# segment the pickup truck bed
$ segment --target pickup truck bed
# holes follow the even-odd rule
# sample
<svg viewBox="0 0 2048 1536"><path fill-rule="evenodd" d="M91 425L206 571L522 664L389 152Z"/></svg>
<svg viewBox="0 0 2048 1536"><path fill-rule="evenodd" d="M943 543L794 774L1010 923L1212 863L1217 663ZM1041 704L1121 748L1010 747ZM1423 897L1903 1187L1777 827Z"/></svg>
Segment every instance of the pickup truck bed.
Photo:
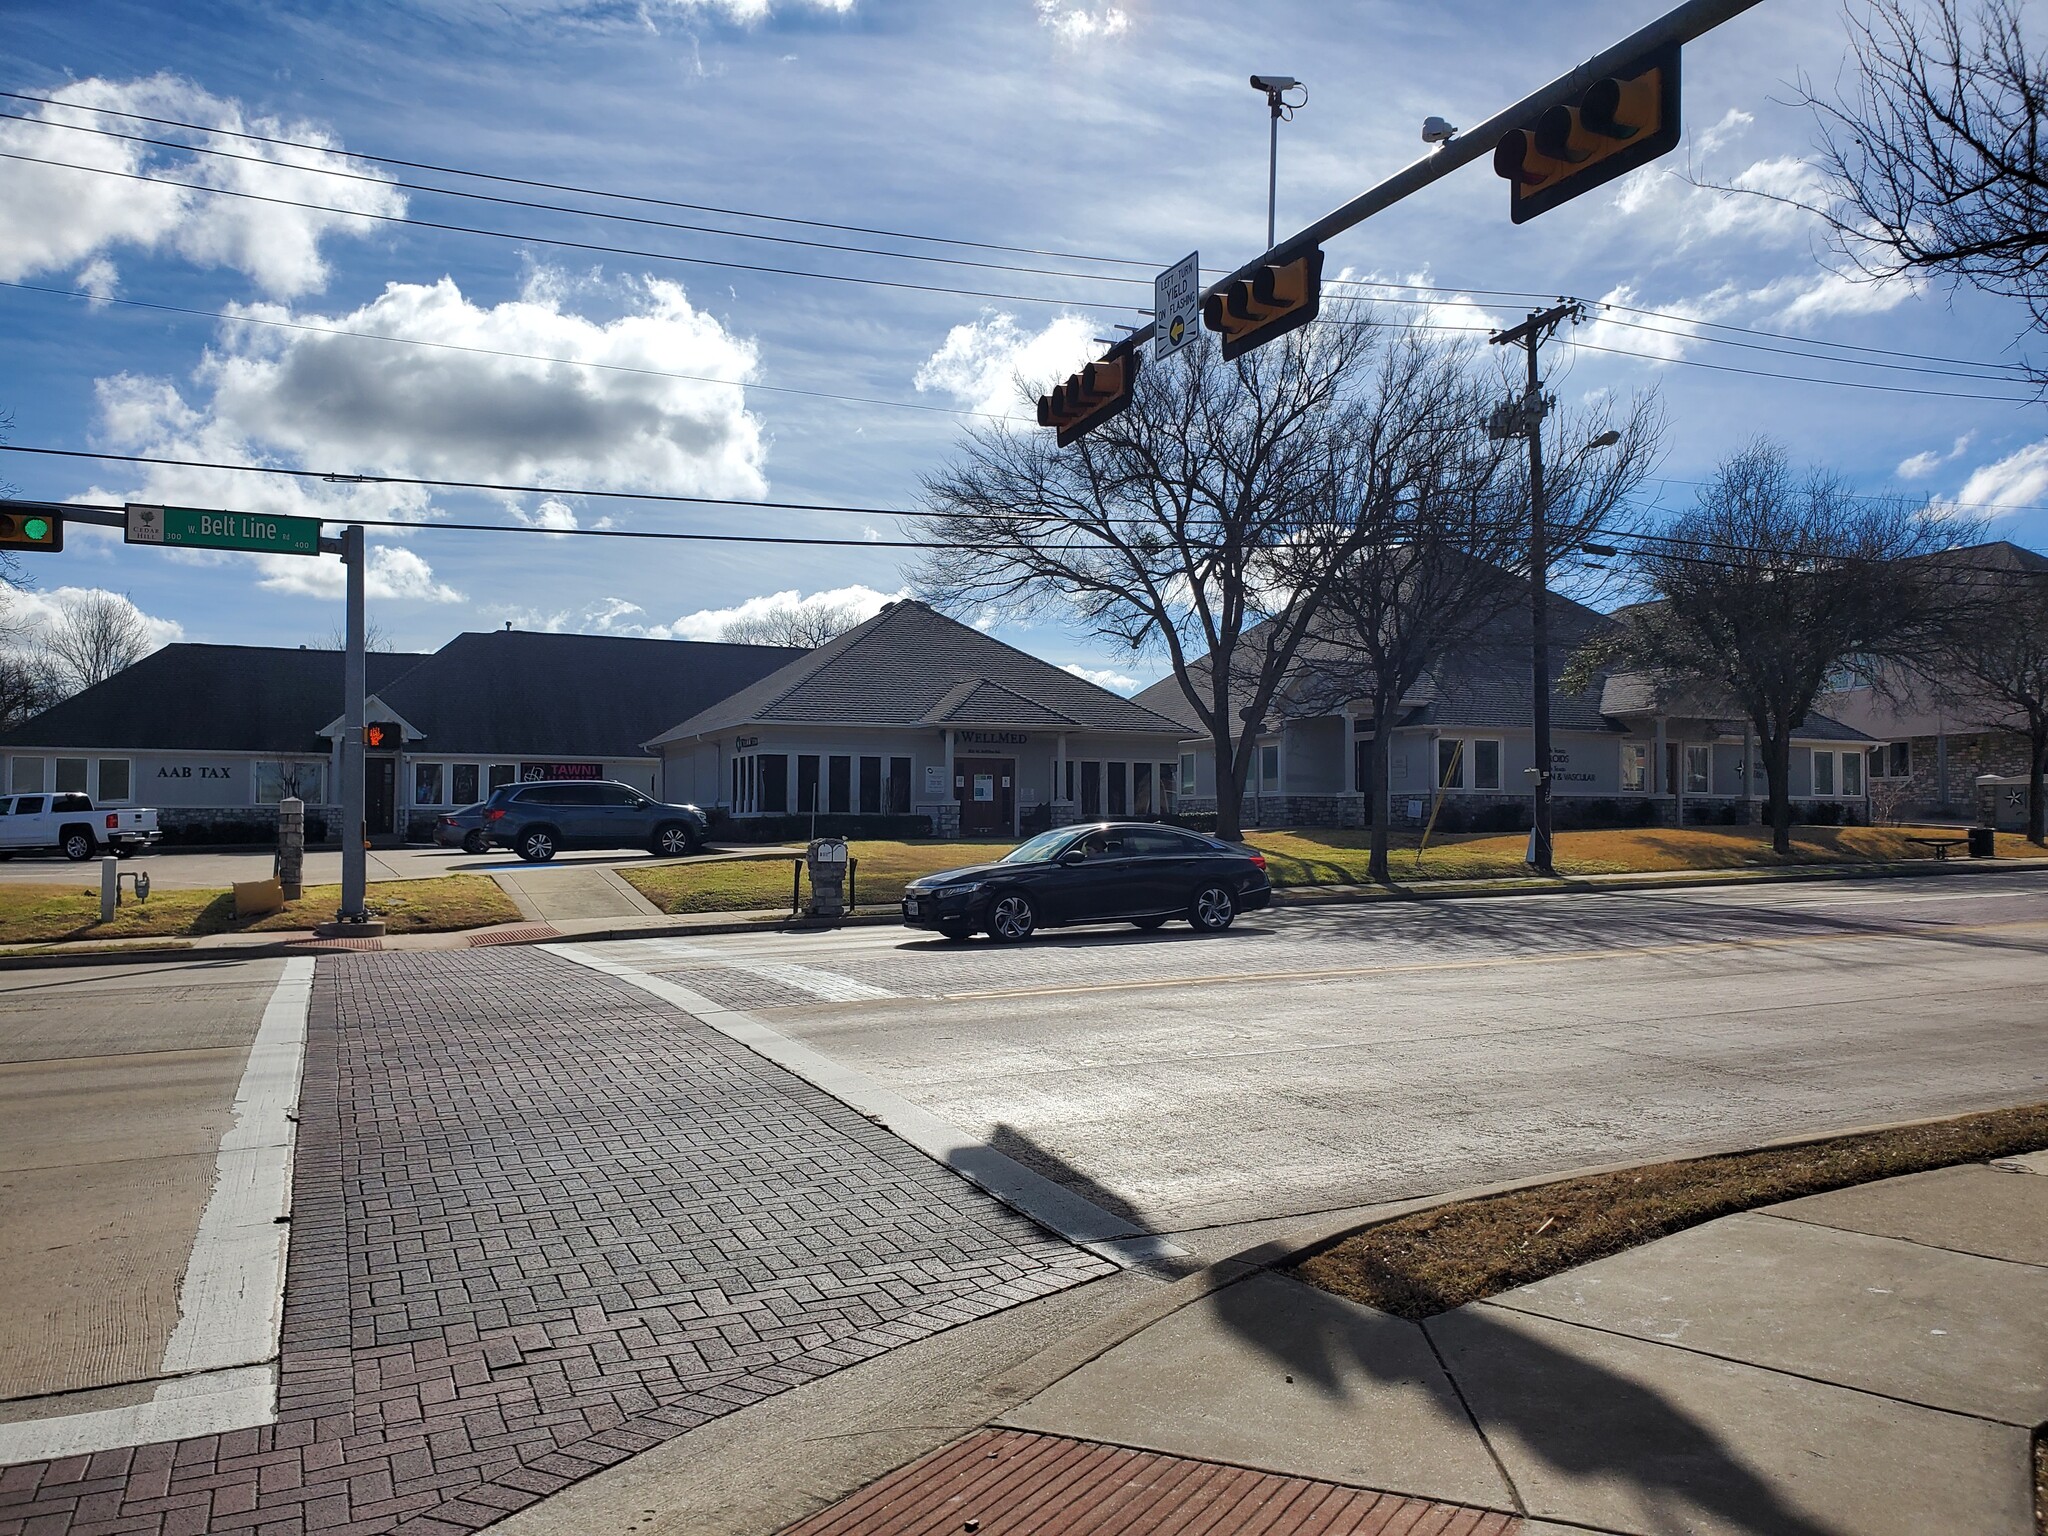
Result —
<svg viewBox="0 0 2048 1536"><path fill-rule="evenodd" d="M0 798L0 859L18 854L60 851L73 860L83 860L108 851L122 857L155 843L160 837L156 810L141 808L96 808L87 794L68 792L50 794L20 794Z"/></svg>

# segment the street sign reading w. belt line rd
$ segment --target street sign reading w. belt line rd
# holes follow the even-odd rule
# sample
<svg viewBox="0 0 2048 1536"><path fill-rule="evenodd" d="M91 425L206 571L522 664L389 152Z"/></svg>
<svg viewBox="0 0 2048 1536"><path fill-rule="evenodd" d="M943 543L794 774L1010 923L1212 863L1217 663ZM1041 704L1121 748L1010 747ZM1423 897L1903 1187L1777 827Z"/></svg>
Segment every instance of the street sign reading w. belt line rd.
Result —
<svg viewBox="0 0 2048 1536"><path fill-rule="evenodd" d="M313 518L134 504L127 504L125 542L133 543L318 556L320 520Z"/></svg>

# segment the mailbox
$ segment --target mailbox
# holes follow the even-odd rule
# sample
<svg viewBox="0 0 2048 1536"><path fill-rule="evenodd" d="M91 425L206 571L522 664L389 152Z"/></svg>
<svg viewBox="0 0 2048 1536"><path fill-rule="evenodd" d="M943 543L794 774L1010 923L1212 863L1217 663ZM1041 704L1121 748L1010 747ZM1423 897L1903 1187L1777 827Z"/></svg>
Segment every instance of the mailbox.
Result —
<svg viewBox="0 0 2048 1536"><path fill-rule="evenodd" d="M809 916L827 918L842 917L847 909L845 900L849 858L847 842L840 838L814 839L807 846L805 861L811 889L811 899L806 911Z"/></svg>

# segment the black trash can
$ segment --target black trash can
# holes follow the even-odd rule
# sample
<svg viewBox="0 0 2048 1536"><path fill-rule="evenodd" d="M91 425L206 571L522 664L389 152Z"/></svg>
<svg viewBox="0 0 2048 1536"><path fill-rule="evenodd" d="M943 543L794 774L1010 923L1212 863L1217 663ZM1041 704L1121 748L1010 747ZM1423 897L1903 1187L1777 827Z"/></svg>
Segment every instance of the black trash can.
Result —
<svg viewBox="0 0 2048 1536"><path fill-rule="evenodd" d="M1973 827L1968 829L1969 849L1970 858L1995 858L1995 829L1988 827Z"/></svg>

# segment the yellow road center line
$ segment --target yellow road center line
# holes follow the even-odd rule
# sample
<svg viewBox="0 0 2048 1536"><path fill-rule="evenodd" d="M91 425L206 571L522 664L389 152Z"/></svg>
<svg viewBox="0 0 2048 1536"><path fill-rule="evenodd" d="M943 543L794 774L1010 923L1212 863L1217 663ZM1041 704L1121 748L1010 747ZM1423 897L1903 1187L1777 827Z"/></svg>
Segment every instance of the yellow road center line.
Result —
<svg viewBox="0 0 2048 1536"><path fill-rule="evenodd" d="M1443 961L1412 962L1274 972L1232 973L1009 989L941 993L939 1000L959 1001L1091 993L1175 987L1337 979L1387 974L1421 973L1523 965L1551 965L1610 959L1704 953L1746 948L1775 948L1834 943L1858 943L1897 939L1922 940L2048 927L2048 919L2036 918L1994 924L1923 929L1891 929L1841 934L1826 934L1691 941L1661 945L1627 946L1539 955L1493 955Z"/></svg>

